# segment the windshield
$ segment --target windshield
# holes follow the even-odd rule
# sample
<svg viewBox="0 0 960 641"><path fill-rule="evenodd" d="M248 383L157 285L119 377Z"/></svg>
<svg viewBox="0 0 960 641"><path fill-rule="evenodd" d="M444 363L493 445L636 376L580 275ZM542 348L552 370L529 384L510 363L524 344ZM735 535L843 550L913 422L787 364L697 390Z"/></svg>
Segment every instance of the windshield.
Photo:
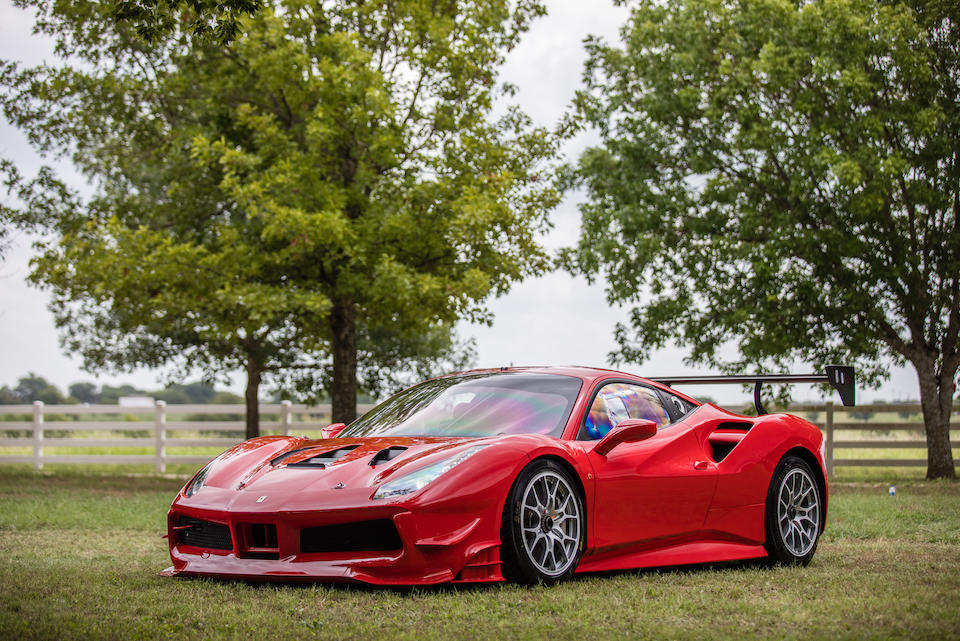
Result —
<svg viewBox="0 0 960 641"><path fill-rule="evenodd" d="M580 379L568 376L502 372L470 374L427 381L403 391L380 404L353 423L341 433L340 437L373 436L486 436L504 434L536 433L560 437L581 387Z"/></svg>

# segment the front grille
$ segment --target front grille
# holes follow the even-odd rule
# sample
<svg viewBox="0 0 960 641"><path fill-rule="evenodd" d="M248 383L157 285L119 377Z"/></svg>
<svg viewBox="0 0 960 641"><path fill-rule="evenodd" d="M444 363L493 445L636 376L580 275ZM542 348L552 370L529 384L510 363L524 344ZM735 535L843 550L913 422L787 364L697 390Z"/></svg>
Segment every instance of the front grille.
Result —
<svg viewBox="0 0 960 641"><path fill-rule="evenodd" d="M184 516L180 516L176 527L176 531L180 542L186 545L202 548L225 550L232 550L233 546L229 526Z"/></svg>
<svg viewBox="0 0 960 641"><path fill-rule="evenodd" d="M276 524L241 524L234 527L238 530L240 541L238 548L238 556L243 558L279 560L279 548Z"/></svg>
<svg viewBox="0 0 960 641"><path fill-rule="evenodd" d="M278 541L276 525L272 524L249 524L249 538L248 543L250 547L261 548L278 548Z"/></svg>
<svg viewBox="0 0 960 641"><path fill-rule="evenodd" d="M345 552L395 551L402 549L402 543L393 521L388 519L373 520L301 529L300 550L304 553Z"/></svg>

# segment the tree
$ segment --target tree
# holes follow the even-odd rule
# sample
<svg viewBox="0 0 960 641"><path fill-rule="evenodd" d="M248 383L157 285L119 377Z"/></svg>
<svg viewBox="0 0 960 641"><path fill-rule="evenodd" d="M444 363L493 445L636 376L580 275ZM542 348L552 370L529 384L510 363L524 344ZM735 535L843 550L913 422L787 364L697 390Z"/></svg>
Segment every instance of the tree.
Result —
<svg viewBox="0 0 960 641"><path fill-rule="evenodd" d="M156 399L165 401L168 404L206 404L212 402L217 393L213 385L202 382L197 382L188 384L173 384L166 387L165 389L156 391L151 394Z"/></svg>
<svg viewBox="0 0 960 641"><path fill-rule="evenodd" d="M0 262L4 258L9 248L10 241L8 237L9 231L13 221L10 219L9 212L4 208L0 206ZM13 168L11 162L0 158L0 172L9 174Z"/></svg>
<svg viewBox="0 0 960 641"><path fill-rule="evenodd" d="M86 382L79 382L70 385L68 389L70 396L82 403L94 404L99 402L100 393L97 387L94 383Z"/></svg>
<svg viewBox="0 0 960 641"><path fill-rule="evenodd" d="M9 386L5 385L0 388L0 405L10 405L21 404L21 400L13 390Z"/></svg>
<svg viewBox="0 0 960 641"><path fill-rule="evenodd" d="M40 28L80 61L61 68L22 69L8 62L0 74L5 114L44 152L70 152L75 165L96 184L96 194L84 200L45 172L33 180L15 179L16 194L25 205L16 215L51 232L54 239L35 262L34 281L51 289L55 314L67 347L95 369L173 364L211 377L239 366L247 372L247 434L256 435L258 391L265 375L293 381L300 392L330 391L335 421L350 422L355 416L358 377L384 385L408 368L426 372L438 363L462 363L452 330L457 319L489 320L482 301L546 267L546 256L536 241L558 196L548 176L557 141L513 107L493 119L497 65L542 8L536 0L446 3L406 0L398 2L287 2L245 23L244 35L227 48L180 34L150 46L97 5L37 2Z"/></svg>
<svg viewBox="0 0 960 641"><path fill-rule="evenodd" d="M588 191L579 245L566 254L567 267L591 275L606 273L611 301L634 305L629 325L616 328L620 359L640 362L655 348L674 341L691 346L691 361L732 369L789 365L795 359L855 362L870 381L883 376L888 362L913 364L918 376L928 449L928 478L955 476L948 430L960 353L960 3L939 1L789 0L653 0L638 2L622 32L622 47L590 41L585 90L577 99L578 117L599 130L603 144L582 154L576 173ZM721 356L722 346L736 340L741 354L732 361Z"/></svg>
<svg viewBox="0 0 960 641"><path fill-rule="evenodd" d="M141 389L129 384L122 384L117 386L103 385L98 396L98 403L113 405L119 404L119 398L131 396L136 397L148 396L151 394L145 390Z"/></svg>
<svg viewBox="0 0 960 641"><path fill-rule="evenodd" d="M19 400L20 403L31 403L35 401L41 401L46 404L64 404L64 398L61 392L56 386L32 372L20 378L12 391Z"/></svg>
<svg viewBox="0 0 960 641"><path fill-rule="evenodd" d="M264 7L264 0L111 0L113 15L118 21L131 23L139 35L149 42L157 42L167 35L177 30L178 19L197 37L214 39L221 44L230 44L241 32L240 22L244 16L253 16Z"/></svg>

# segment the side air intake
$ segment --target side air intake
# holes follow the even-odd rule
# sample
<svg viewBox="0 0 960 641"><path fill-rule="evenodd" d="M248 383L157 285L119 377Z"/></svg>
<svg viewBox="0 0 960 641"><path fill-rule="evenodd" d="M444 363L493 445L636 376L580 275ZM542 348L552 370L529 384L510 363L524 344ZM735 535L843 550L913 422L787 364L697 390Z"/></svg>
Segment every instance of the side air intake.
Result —
<svg viewBox="0 0 960 641"><path fill-rule="evenodd" d="M186 545L201 548L223 550L233 550L233 544L229 526L185 516L180 516L174 529L180 542Z"/></svg>
<svg viewBox="0 0 960 641"><path fill-rule="evenodd" d="M742 431L749 431L753 425L752 423L743 421L727 421L719 423L716 427L717 430Z"/></svg>

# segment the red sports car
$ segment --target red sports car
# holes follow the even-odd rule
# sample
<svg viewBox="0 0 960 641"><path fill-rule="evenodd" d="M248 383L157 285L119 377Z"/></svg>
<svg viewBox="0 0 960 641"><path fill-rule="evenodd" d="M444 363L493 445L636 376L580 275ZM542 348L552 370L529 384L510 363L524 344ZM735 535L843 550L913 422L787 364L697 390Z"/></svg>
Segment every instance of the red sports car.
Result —
<svg viewBox="0 0 960 641"><path fill-rule="evenodd" d="M326 427L323 439L274 436L251 439L220 455L196 474L176 497L167 517L172 565L164 574L287 580L356 581L378 584L423 584L484 581L557 582L576 573L766 557L777 562L807 564L813 556L826 518L827 493L821 432L809 422L786 414L764 415L758 391L763 382L827 381L839 390L845 404L853 401L853 368L831 366L824 375L671 378L651 380L616 371L586 368L512 368L472 371L429 380L394 395L351 424ZM755 382L758 416L740 416L677 392L673 384Z"/></svg>

